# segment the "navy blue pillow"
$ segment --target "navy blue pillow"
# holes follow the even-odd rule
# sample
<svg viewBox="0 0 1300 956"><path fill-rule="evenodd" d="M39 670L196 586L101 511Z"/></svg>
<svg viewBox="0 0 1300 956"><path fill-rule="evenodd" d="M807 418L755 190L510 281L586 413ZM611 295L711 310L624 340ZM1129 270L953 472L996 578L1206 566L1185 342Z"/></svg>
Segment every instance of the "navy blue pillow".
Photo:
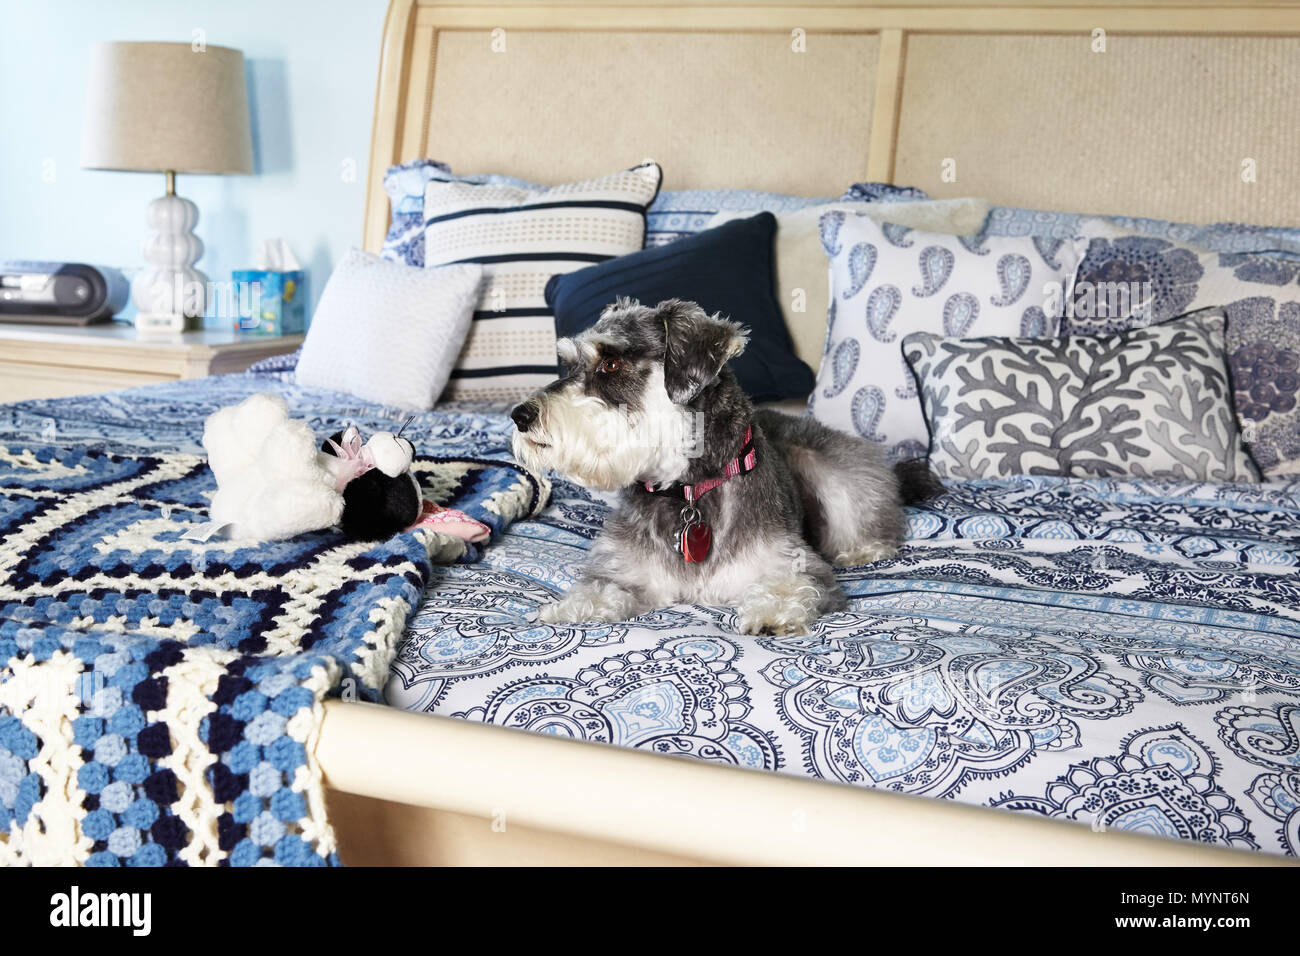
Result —
<svg viewBox="0 0 1300 956"><path fill-rule="evenodd" d="M719 313L749 328L747 349L729 363L741 386L755 402L806 397L815 385L815 374L796 354L774 293L773 244L777 219L768 211L749 218L735 220L663 246L649 248L549 279L545 289L545 299L554 316L559 337L573 336L596 323L603 309L620 296L632 297L649 306L673 298L697 302L707 313Z"/></svg>

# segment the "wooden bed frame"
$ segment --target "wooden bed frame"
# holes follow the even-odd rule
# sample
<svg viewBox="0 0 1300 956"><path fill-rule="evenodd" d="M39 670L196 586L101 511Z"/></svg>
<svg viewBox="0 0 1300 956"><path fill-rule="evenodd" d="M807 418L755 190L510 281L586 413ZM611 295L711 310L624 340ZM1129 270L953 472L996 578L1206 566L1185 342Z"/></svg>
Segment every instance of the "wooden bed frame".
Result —
<svg viewBox="0 0 1300 956"><path fill-rule="evenodd" d="M886 180L920 186L936 197L978 195L1000 204L1205 222L1229 220L1300 226L1300 131L1292 105L1300 99L1300 4L1157 0L1121 5L1036 1L872 4L658 0L566 3L393 0L385 23L367 189L363 245L377 252L390 216L381 176L390 164L433 155L460 171L492 171L550 183L596 175L654 157L665 166L665 189L746 187L809 195L837 195L854 180ZM356 703L328 702L316 751L342 858L349 863L900 863L1269 865L1281 858L1052 822L1027 815L682 760Z"/></svg>

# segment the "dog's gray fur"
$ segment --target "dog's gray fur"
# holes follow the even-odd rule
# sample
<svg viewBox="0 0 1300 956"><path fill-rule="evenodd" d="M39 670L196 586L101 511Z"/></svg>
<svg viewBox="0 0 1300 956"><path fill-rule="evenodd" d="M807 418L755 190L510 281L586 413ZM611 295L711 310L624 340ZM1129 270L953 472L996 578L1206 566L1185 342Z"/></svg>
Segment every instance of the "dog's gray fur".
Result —
<svg viewBox="0 0 1300 956"><path fill-rule="evenodd" d="M552 468L584 486L621 491L620 502L591 551L581 581L539 613L545 622L622 620L680 602L729 605L736 609L738 631L752 634L801 634L821 615L846 605L830 565L867 563L893 556L903 538L904 524L898 481L876 446L805 418L754 410L725 362L745 348L745 330L688 302L670 299L652 308L620 299L588 331L559 343L566 374L516 408L515 457L534 470ZM707 492L696 504L712 532L712 549L705 562L686 564L673 544L681 528L682 497L646 491L645 481L659 488L717 477L739 449L751 424L758 467Z"/></svg>

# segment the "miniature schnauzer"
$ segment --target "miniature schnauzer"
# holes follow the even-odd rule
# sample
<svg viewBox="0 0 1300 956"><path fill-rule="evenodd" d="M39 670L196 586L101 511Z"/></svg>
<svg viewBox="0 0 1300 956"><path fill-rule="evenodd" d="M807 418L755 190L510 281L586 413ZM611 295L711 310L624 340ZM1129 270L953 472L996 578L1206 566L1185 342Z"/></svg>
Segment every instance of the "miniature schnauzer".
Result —
<svg viewBox="0 0 1300 956"><path fill-rule="evenodd" d="M909 502L934 493L927 468L891 470L875 445L804 418L753 408L726 363L745 349L746 333L739 324L709 315L696 304L672 299L651 308L623 298L608 306L592 329L558 343L563 376L513 409L515 455L527 468L555 471L586 487L623 493L592 548L582 578L558 600L541 608L543 622L624 620L678 602L727 605L736 608L736 629L746 634L803 635L822 614L844 608L846 601L830 566L867 563L891 557L904 539L901 480L920 489Z"/></svg>

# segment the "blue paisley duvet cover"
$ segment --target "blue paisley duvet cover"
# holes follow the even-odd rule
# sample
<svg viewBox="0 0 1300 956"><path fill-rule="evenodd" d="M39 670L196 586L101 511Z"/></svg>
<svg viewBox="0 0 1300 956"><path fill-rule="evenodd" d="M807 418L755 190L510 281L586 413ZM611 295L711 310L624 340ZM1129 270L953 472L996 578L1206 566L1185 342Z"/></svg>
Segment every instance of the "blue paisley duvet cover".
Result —
<svg viewBox="0 0 1300 956"><path fill-rule="evenodd" d="M800 638L758 639L736 635L730 609L682 605L611 625L546 625L530 620L538 605L572 583L608 509L606 502L565 481L555 481L551 505L535 520L516 522L478 564L436 565L422 604L409 621L386 685L389 702L403 708L720 763L971 803L1091 825L1290 855L1300 848L1300 481L1245 485L1025 477L951 484L947 495L910 512L909 540L896 559L840 572L851 606ZM367 429L402 419L401 413L342 395L292 386L283 375L238 375L95 396L0 407L0 439L37 435L117 450L196 450L204 416L216 408L268 387L285 394L296 414L322 425L349 418ZM507 456L510 423L500 407L439 406L406 429L423 455Z"/></svg>

